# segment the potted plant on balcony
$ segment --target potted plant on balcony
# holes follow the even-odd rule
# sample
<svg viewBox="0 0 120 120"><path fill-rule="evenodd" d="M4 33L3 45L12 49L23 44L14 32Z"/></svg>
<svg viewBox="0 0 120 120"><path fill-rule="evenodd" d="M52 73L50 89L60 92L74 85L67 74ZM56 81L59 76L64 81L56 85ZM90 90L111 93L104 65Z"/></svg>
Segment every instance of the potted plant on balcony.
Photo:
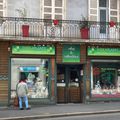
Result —
<svg viewBox="0 0 120 120"><path fill-rule="evenodd" d="M88 39L89 37L89 33L88 20L84 17L82 17L82 21L80 21L79 27L80 25L80 30L81 38L84 39Z"/></svg>
<svg viewBox="0 0 120 120"><path fill-rule="evenodd" d="M110 39L119 39L119 30L118 23L114 21L110 21L109 24L109 35Z"/></svg>
<svg viewBox="0 0 120 120"><path fill-rule="evenodd" d="M29 25L27 24L23 24L22 27L22 36L24 37L28 37L29 35ZM20 14L18 15L22 18L26 18L27 14L27 12L26 8L22 8L20 9L16 9L16 11ZM25 21L27 19L22 19Z"/></svg>

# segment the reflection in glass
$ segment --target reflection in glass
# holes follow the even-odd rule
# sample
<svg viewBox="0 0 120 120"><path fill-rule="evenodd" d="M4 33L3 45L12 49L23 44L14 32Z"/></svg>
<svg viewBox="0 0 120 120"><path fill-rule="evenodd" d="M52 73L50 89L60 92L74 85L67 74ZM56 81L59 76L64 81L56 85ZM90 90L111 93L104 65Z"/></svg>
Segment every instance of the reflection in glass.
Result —
<svg viewBox="0 0 120 120"><path fill-rule="evenodd" d="M111 64L107 65L104 63L101 65L93 65L92 74L91 86L92 92L92 97L100 97L104 98L119 97L120 99L120 76L119 72L120 68L119 69L119 64Z"/></svg>
<svg viewBox="0 0 120 120"><path fill-rule="evenodd" d="M102 7L106 7L107 3L106 5L107 1L105 0L99 0L99 6Z"/></svg>
<svg viewBox="0 0 120 120"><path fill-rule="evenodd" d="M15 94L15 92L16 86L18 82L21 75L24 74L25 74L27 79L26 78L26 82L28 86L29 91L28 93L28 97L31 98L48 98L49 93L48 92L48 83L49 85L48 79L49 75L48 66L48 59L29 59L15 58L16 59L12 59L11 74L11 98L14 98ZM17 80L14 80L15 79Z"/></svg>

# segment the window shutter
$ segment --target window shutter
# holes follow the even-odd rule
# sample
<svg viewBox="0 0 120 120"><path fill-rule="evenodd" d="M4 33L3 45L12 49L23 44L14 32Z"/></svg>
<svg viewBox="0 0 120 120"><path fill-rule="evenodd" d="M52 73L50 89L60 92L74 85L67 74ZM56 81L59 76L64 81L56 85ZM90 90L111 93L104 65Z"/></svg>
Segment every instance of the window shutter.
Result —
<svg viewBox="0 0 120 120"><path fill-rule="evenodd" d="M4 14L4 0L0 0L0 16L2 16L3 18Z"/></svg>
<svg viewBox="0 0 120 120"><path fill-rule="evenodd" d="M112 21L119 22L119 7L120 1L118 0L109 0L109 21Z"/></svg>
<svg viewBox="0 0 120 120"><path fill-rule="evenodd" d="M52 19L52 0L43 0L43 18L46 19Z"/></svg>
<svg viewBox="0 0 120 120"><path fill-rule="evenodd" d="M88 5L89 3L88 7L89 6L88 10L89 16L89 20L92 21L98 21L98 8L99 4L97 3L100 1L96 0L89 0L89 1Z"/></svg>
<svg viewBox="0 0 120 120"><path fill-rule="evenodd" d="M42 10L43 17L41 18L46 19L64 19L65 14L64 9L65 11L65 4L66 0L43 0L43 7L42 5L43 9L43 12Z"/></svg>

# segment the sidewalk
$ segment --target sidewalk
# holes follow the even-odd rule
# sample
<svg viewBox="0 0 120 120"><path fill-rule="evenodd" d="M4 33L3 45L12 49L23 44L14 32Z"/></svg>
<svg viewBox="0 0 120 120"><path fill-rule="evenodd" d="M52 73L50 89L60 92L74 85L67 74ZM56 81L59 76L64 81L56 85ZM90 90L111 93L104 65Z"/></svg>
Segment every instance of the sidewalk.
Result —
<svg viewBox="0 0 120 120"><path fill-rule="evenodd" d="M5 107L1 108L0 106L0 120L22 120L20 119L24 120L40 118L56 117L65 116L82 115L95 114L99 114L115 112L120 112L120 102L108 102L110 103L98 102L99 103L95 102L97 103L81 104L60 104L54 105L42 106L36 107L34 106L30 109L32 110L20 110L17 108L11 107L9 108Z"/></svg>

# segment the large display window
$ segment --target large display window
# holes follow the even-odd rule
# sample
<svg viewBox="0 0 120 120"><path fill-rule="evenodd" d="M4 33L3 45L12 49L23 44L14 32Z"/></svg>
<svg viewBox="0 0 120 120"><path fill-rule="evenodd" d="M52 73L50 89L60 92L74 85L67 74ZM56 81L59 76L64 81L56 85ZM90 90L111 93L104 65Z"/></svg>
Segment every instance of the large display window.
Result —
<svg viewBox="0 0 120 120"><path fill-rule="evenodd" d="M120 98L120 62L111 62L105 61L107 62L93 62L91 68L91 93L92 97L97 98Z"/></svg>
<svg viewBox="0 0 120 120"><path fill-rule="evenodd" d="M29 98L48 98L49 94L49 64L49 59L39 59L23 58L12 58L11 61L11 98L14 98L16 94L16 86L20 79L20 76L23 74L25 74L27 79L26 80L29 90L28 95Z"/></svg>

